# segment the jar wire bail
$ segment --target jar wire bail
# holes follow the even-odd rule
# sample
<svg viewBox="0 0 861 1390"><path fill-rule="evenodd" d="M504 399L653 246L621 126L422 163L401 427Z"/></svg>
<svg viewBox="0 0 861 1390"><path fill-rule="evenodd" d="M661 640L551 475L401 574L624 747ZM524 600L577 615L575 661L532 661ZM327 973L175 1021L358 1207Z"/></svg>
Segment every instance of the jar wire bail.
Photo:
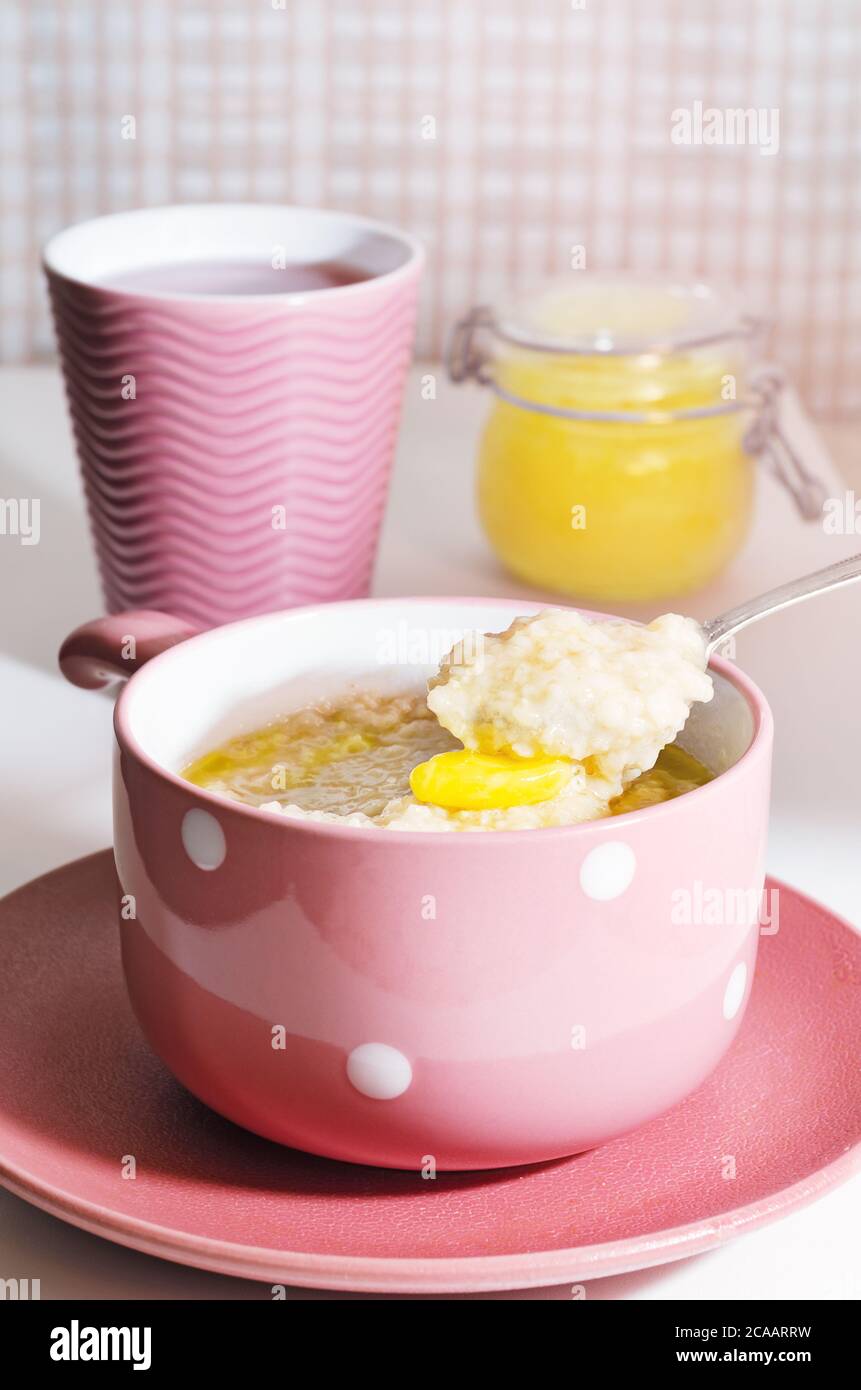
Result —
<svg viewBox="0 0 861 1390"><path fill-rule="evenodd" d="M765 365L756 372L751 382L754 417L742 443L746 450L763 461L767 469L791 494L801 516L806 520L814 520L821 516L827 493L824 483L809 470L787 437L780 418L780 400L784 385L784 378L780 369L772 365Z"/></svg>

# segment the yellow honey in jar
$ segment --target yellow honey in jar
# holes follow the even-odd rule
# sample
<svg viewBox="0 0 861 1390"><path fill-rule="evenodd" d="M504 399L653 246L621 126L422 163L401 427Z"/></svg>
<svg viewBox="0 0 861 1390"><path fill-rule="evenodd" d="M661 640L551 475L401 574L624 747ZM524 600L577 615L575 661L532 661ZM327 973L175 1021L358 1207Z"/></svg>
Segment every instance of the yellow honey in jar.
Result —
<svg viewBox="0 0 861 1390"><path fill-rule="evenodd" d="M753 464L742 444L748 423L737 403L747 372L742 333L720 326L719 306L708 296L622 282L555 299L550 294L526 324L499 326L492 359L479 375L495 394L478 453L477 502L482 525L500 560L519 578L548 591L595 600L650 601L695 590L715 576L741 547L750 523L753 495Z"/></svg>

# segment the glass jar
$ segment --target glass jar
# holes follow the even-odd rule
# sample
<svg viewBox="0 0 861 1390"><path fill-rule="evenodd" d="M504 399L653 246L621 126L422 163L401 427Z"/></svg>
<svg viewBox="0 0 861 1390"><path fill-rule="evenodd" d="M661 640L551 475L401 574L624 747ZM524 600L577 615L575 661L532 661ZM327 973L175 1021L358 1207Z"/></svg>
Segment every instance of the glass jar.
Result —
<svg viewBox="0 0 861 1390"><path fill-rule="evenodd" d="M456 326L448 352L449 373L455 382L474 377L496 396L479 446L478 509L486 534L502 562L519 578L565 595L601 600L653 600L698 589L716 575L739 549L748 531L753 505L753 457L763 454L792 492L804 517L820 516L824 492L783 437L776 415L780 375L758 364L764 326L702 285L652 281L630 276L584 277L575 286L553 287L501 309L476 308Z"/></svg>

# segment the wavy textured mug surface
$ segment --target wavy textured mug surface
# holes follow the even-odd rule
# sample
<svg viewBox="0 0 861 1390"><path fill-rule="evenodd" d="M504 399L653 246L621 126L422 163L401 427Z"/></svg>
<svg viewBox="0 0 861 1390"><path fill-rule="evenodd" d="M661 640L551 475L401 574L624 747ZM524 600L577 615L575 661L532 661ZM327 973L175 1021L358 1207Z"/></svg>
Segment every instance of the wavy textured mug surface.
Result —
<svg viewBox="0 0 861 1390"><path fill-rule="evenodd" d="M72 281L48 268L47 275L66 388L108 611L137 607L163 609L204 627L291 605L366 596L370 585L414 334L420 257L392 275L297 298L154 298Z"/></svg>

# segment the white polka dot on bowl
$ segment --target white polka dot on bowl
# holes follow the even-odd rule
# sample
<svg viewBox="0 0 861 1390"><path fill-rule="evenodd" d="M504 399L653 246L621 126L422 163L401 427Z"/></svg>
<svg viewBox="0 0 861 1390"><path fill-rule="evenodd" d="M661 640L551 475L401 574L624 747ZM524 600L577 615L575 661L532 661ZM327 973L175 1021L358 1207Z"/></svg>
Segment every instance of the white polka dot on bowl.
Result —
<svg viewBox="0 0 861 1390"><path fill-rule="evenodd" d="M347 1076L354 1088L367 1097L382 1100L394 1099L408 1089L412 1080L412 1068L406 1056L398 1050L386 1044L373 1042L363 1044L353 1049L347 1058Z"/></svg>
<svg viewBox="0 0 861 1390"><path fill-rule="evenodd" d="M201 870L213 870L219 867L226 857L226 842L223 830L215 816L204 810L196 808L187 812L182 819L181 836L183 846L190 860Z"/></svg>
<svg viewBox="0 0 861 1390"><path fill-rule="evenodd" d="M621 896L631 884L636 870L636 856L628 844L621 841L609 841L591 850L582 863L580 871L580 885L587 897L599 901L606 901Z"/></svg>
<svg viewBox="0 0 861 1390"><path fill-rule="evenodd" d="M738 1012L744 998L747 980L747 964L742 960L734 968L727 983L723 1000L723 1016L728 1021L734 1018Z"/></svg>

